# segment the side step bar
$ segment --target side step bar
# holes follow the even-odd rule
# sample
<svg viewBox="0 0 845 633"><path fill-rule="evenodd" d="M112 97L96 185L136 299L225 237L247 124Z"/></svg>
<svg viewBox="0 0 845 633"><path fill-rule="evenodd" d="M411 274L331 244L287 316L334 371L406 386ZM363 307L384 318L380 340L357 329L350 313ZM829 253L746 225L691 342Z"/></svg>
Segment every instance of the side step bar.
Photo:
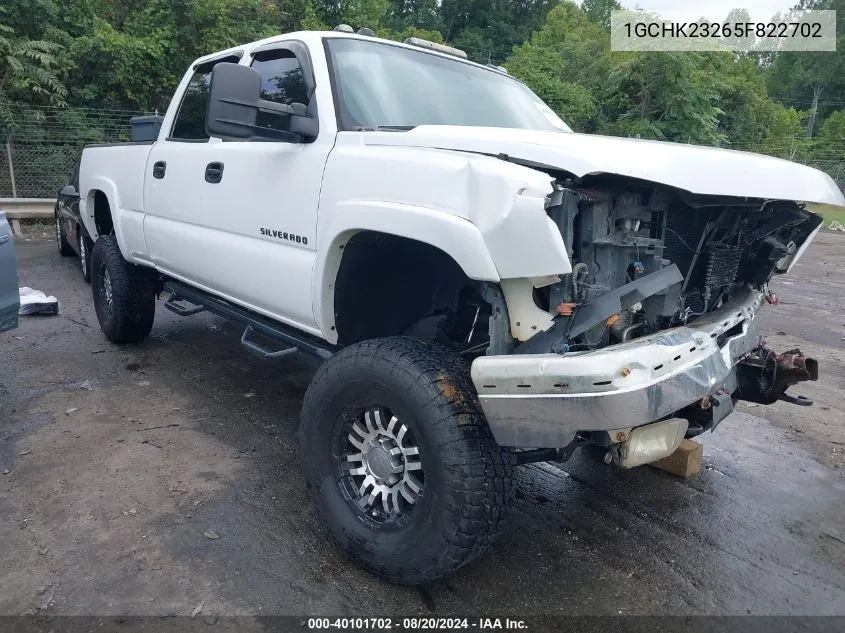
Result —
<svg viewBox="0 0 845 633"><path fill-rule="evenodd" d="M290 347L276 351L269 350L250 338L255 331L252 325L247 325L241 338L241 344L250 352L259 357L269 360L273 360L297 354L300 350L296 347Z"/></svg>
<svg viewBox="0 0 845 633"><path fill-rule="evenodd" d="M180 316L189 316L205 311L242 324L246 327L241 340L242 345L253 354L266 359L277 359L302 352L322 360L330 358L339 348L285 325L202 291L173 280L164 283L164 290L171 294L164 307ZM268 350L253 339L255 334L291 346L278 351ZM186 307L183 302L191 305Z"/></svg>

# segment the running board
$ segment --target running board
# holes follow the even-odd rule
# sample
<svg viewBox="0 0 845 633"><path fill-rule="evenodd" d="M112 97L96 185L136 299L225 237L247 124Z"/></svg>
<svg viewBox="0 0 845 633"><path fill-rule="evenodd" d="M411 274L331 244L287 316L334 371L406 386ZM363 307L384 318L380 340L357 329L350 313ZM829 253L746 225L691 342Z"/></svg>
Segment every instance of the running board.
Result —
<svg viewBox="0 0 845 633"><path fill-rule="evenodd" d="M322 360L330 358L339 348L317 338L303 333L293 327L283 324L200 290L169 279L164 285L164 290L170 293L170 298L164 303L167 309L181 316L187 316L205 311L244 325L245 330L240 341L248 351L262 358L269 359L277 359L302 352ZM269 350L254 340L255 334L291 346L278 352ZM191 308L180 304L184 302L192 305Z"/></svg>

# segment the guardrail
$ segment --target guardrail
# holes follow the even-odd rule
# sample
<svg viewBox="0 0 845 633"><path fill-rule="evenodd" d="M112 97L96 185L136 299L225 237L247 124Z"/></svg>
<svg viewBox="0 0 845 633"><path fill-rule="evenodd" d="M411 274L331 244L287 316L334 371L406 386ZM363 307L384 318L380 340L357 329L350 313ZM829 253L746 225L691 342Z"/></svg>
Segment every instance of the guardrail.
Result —
<svg viewBox="0 0 845 633"><path fill-rule="evenodd" d="M0 198L0 210L4 211L6 216L10 221L11 226L14 233L17 237L22 237L22 233L20 223L20 219L27 219L52 218L56 201L55 199L29 198Z"/></svg>
<svg viewBox="0 0 845 633"><path fill-rule="evenodd" d="M0 207L9 219L20 219L49 218L53 216L56 199L28 198L0 198Z"/></svg>

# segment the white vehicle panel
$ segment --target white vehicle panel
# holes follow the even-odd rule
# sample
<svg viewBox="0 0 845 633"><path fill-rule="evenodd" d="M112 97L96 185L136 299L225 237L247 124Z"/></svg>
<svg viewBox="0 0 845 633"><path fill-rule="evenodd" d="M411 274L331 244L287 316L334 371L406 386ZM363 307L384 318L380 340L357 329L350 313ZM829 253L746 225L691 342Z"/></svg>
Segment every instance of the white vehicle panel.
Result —
<svg viewBox="0 0 845 633"><path fill-rule="evenodd" d="M545 197L552 192L551 177L538 171L489 157L442 151L423 151L399 148L391 149L369 146L367 138L372 132L341 132L327 164L320 204L319 237L322 242L331 237L334 214L344 215L335 207L355 202L360 207L368 201L418 207L468 220L480 231L496 266L499 277L527 277L570 272L569 262L559 232L550 230L545 209ZM526 253L515 248L523 237L530 237L532 253ZM346 216L340 222L345 225L355 224ZM471 256L450 254L457 260ZM416 229L410 225L407 229L412 236Z"/></svg>
<svg viewBox="0 0 845 633"><path fill-rule="evenodd" d="M202 182L202 227L193 227L193 238L199 249L216 255L202 271L195 271L198 280L261 310L310 326L314 325L311 279L317 248L315 211L319 200L323 170L331 146L328 136L309 144L270 142L226 142L207 146L206 161L224 163L223 179L217 184Z"/></svg>
<svg viewBox="0 0 845 633"><path fill-rule="evenodd" d="M160 141L152 148L144 174L145 188L145 215L143 228L150 259L159 269L191 279L194 271L205 267L196 265L206 259L198 249L197 231L204 223L201 208L201 194L207 155L207 143L189 143ZM153 177L153 170L156 163L165 163L164 178Z"/></svg>
<svg viewBox="0 0 845 633"><path fill-rule="evenodd" d="M102 191L107 198L113 214L115 233L122 252L133 261L148 261L141 223L143 219L143 176L152 144L127 144L123 145L88 147L82 154L80 169L80 214L88 232L94 239L98 235L94 219L94 190Z"/></svg>
<svg viewBox="0 0 845 633"><path fill-rule="evenodd" d="M590 174L605 173L631 177L667 185L698 194L732 196L823 203L845 207L845 197L830 176L816 169L789 161L747 152L666 142L571 133L492 128L448 126L421 126L402 134L375 132L367 135L365 142L371 145L439 148L495 155L505 154L512 158L567 171L580 177Z"/></svg>

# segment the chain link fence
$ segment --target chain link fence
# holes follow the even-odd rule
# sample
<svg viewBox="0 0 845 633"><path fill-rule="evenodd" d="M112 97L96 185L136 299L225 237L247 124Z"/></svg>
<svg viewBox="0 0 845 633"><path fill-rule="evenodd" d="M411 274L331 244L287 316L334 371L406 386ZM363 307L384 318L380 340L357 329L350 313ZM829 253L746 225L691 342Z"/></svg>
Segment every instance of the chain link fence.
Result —
<svg viewBox="0 0 845 633"><path fill-rule="evenodd" d="M28 106L12 110L13 125L0 128L0 198L54 198L61 187L70 182L78 166L82 150L86 144L130 141L130 118L144 113L136 111L80 108L65 108Z"/></svg>
<svg viewBox="0 0 845 633"><path fill-rule="evenodd" d="M71 182L83 148L76 143L30 142L7 141L4 149L6 168L0 171L0 198L48 198L55 197L60 187Z"/></svg>
<svg viewBox="0 0 845 633"><path fill-rule="evenodd" d="M86 144L128 141L130 136L130 118L144 113L135 111L115 110L99 110L80 108L26 108L16 113L16 126L5 129L0 128L0 152L4 156L0 163L0 198L54 198L61 186L69 183L78 166L81 153ZM801 162L828 173L841 189L845 192L845 157L841 160L831 159L829 153L815 158L811 155ZM755 151L754 147L742 147L748 151Z"/></svg>

